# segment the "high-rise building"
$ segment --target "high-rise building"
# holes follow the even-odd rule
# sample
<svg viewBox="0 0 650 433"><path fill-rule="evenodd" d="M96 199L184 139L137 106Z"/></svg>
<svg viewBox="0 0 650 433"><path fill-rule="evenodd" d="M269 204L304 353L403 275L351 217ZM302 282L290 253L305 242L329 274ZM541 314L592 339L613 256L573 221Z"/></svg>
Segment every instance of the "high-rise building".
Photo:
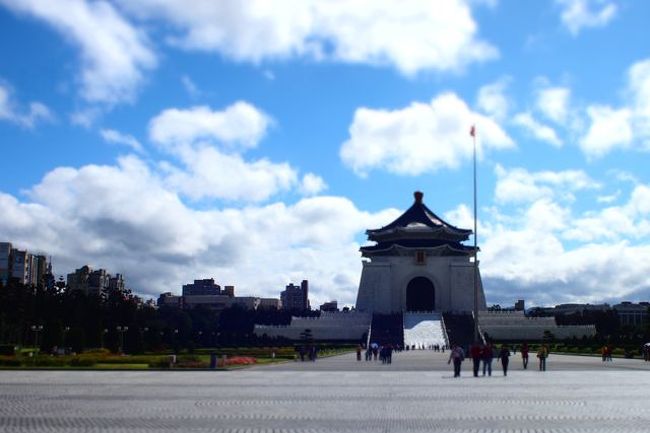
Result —
<svg viewBox="0 0 650 433"><path fill-rule="evenodd" d="M80 291L84 293L88 293L88 289L89 277L92 271L89 266L85 265L80 268L75 270L75 272L67 274L67 286L70 291Z"/></svg>
<svg viewBox="0 0 650 433"><path fill-rule="evenodd" d="M5 285L10 279L14 279L22 284L29 285L42 285L48 270L48 259L43 255L34 255L25 250L19 250L13 247L11 243L7 242L0 242L0 281Z"/></svg>
<svg viewBox="0 0 650 433"><path fill-rule="evenodd" d="M117 291L121 292L125 289L125 285L123 277L123 275L118 273L117 274L109 279L109 290L113 291Z"/></svg>
<svg viewBox="0 0 650 433"><path fill-rule="evenodd" d="M308 280L303 280L301 283L301 288L303 292L304 301L303 302L303 309L305 310L309 310L310 308L310 304L308 294L309 296L309 291L308 287L309 285Z"/></svg>
<svg viewBox="0 0 650 433"><path fill-rule="evenodd" d="M98 269L90 273L88 281L88 290L87 294L92 295L98 296L107 292L109 288L110 276L105 269Z"/></svg>
<svg viewBox="0 0 650 433"><path fill-rule="evenodd" d="M208 279L196 280L195 279L193 284L186 284L182 286L182 292L183 296L208 295L221 295L221 289L220 285L216 284L213 278Z"/></svg>
<svg viewBox="0 0 650 433"><path fill-rule="evenodd" d="M310 306L308 298L308 280L303 280L300 286L295 285L291 283L285 287L285 290L281 294L281 300L282 308L286 310L297 310L301 311L308 310Z"/></svg>
<svg viewBox="0 0 650 433"><path fill-rule="evenodd" d="M232 285L226 285L228 286L224 286L223 293L225 295L230 297L234 297L235 295L235 287Z"/></svg>
<svg viewBox="0 0 650 433"><path fill-rule="evenodd" d="M67 275L67 284L70 291L80 291L88 295L98 296L106 293L111 289L118 289L122 290L124 287L124 281L121 273L113 277L104 269L93 270L86 265Z"/></svg>
<svg viewBox="0 0 650 433"><path fill-rule="evenodd" d="M319 311L325 311L334 312L338 311L338 304L337 300L331 300L333 301L326 302L320 305L319 309L321 310Z"/></svg>
<svg viewBox="0 0 650 433"><path fill-rule="evenodd" d="M0 282L5 285L9 280L11 276L11 260L12 244L8 242L0 242Z"/></svg>

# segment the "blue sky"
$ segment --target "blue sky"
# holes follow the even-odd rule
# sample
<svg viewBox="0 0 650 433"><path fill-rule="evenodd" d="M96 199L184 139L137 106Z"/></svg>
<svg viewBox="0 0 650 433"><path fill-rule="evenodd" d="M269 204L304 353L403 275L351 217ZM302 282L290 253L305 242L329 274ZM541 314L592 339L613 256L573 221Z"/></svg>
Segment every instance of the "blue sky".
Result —
<svg viewBox="0 0 650 433"><path fill-rule="evenodd" d="M428 206L457 226L472 227L472 178L470 124L477 125L479 153L479 242L482 248L481 267L488 303L510 304L521 297L533 304L643 300L650 298L650 180L645 167L650 146L650 52L646 27L650 3L626 0L561 0L542 2L479 0L434 2L350 1L195 1L190 8L180 0L52 1L0 1L0 133L3 156L0 160L0 237L21 247L53 255L56 273L64 274L86 263L125 274L130 287L146 297L180 289L180 285L195 278L214 277L220 284L235 284L238 294L276 296L287 282L310 279L314 304L332 299L353 305L360 274L359 246L365 242L364 229L384 226L412 203L412 191L423 190Z"/></svg>

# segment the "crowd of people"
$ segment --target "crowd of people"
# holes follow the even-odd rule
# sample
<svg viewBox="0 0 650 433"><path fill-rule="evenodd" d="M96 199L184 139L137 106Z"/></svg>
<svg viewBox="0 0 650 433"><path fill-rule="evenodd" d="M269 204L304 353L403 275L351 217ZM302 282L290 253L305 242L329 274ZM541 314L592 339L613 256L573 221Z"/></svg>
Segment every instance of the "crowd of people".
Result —
<svg viewBox="0 0 650 433"><path fill-rule="evenodd" d="M399 346L394 347L390 344L380 345L376 343L371 343L365 350L365 361L376 361L378 360L382 362L382 364L392 364L392 355L394 350L402 350ZM357 361L362 361L362 352L364 351L364 347L362 345L358 345L356 351Z"/></svg>
<svg viewBox="0 0 650 433"><path fill-rule="evenodd" d="M492 364L495 358L497 363L500 363L504 376L507 376L508 369L511 355L516 354L516 348L511 352L510 347L505 344L498 349L490 343L485 344L475 344L469 347L468 356L472 360L473 376L478 377L482 366L482 375L492 376ZM462 347L458 345L454 345L450 353L448 364L453 362L454 372L454 377L460 377L462 362L466 359L466 354ZM541 345L537 352L537 357L539 361L539 371L546 371L546 363L549 353L548 349L546 345ZM526 342L520 348L520 352L524 370L528 367L529 354L530 348Z"/></svg>

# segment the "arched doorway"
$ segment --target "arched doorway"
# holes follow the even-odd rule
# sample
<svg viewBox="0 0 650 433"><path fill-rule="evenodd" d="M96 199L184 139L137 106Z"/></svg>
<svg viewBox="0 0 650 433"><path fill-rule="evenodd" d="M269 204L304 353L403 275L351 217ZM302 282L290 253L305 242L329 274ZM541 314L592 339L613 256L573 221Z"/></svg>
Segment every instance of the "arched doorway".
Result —
<svg viewBox="0 0 650 433"><path fill-rule="evenodd" d="M435 311L435 289L433 284L427 277L414 277L408 284L406 290L406 311Z"/></svg>

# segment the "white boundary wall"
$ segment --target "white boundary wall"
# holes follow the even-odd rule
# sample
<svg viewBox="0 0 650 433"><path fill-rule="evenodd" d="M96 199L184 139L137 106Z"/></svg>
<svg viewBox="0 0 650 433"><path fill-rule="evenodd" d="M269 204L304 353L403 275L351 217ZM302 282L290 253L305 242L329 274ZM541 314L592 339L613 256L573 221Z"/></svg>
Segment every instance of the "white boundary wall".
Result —
<svg viewBox="0 0 650 433"><path fill-rule="evenodd" d="M372 315L368 313L358 312L321 312L321 317L292 317L291 324L286 326L255 325L254 332L257 336L261 336L265 334L269 337L282 337L294 340L300 340L300 335L306 329L310 329L314 340L360 340L363 335L368 333L371 323Z"/></svg>
<svg viewBox="0 0 650 433"><path fill-rule="evenodd" d="M558 326L553 317L526 317L523 311L481 311L479 314L479 325L482 332L487 333L490 338L501 340L507 339L512 340L542 340L545 331L549 331L556 339L578 338L594 336L596 332L595 325L580 325Z"/></svg>

